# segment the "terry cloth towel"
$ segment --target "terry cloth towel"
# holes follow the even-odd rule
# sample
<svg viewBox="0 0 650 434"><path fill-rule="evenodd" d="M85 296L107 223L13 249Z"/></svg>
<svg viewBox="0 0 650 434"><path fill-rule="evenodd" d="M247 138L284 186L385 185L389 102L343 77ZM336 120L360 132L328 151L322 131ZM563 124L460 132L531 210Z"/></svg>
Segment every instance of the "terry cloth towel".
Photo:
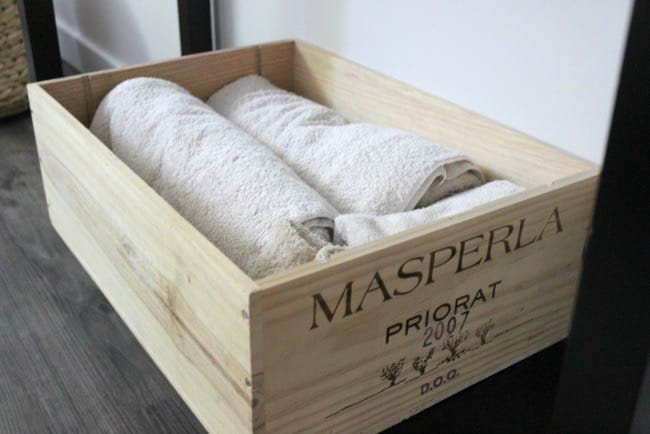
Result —
<svg viewBox="0 0 650 434"><path fill-rule="evenodd" d="M479 185L483 182L483 176L478 168L459 152L435 143L423 137L403 131L366 123L349 123L335 111L292 93L279 89L260 76L252 75L240 79L219 90L208 99L208 103L218 112L267 145L324 197L340 212L382 214L411 210L417 206L426 206L443 197L461 190Z"/></svg>
<svg viewBox="0 0 650 434"><path fill-rule="evenodd" d="M353 247L427 223L458 214L472 209L489 202L523 191L524 188L505 180L491 181L480 186L443 199L427 207L405 212L379 216L356 214L346 214L338 216L335 221L336 237L344 242L350 247Z"/></svg>
<svg viewBox="0 0 650 434"><path fill-rule="evenodd" d="M283 220L276 223L271 230L270 241L262 247L261 255L268 259L264 264L265 268L260 270L260 275L270 275L287 268L286 263L295 264L302 264L312 261L325 262L334 254L344 250L344 247L333 244L306 227L302 224L287 220Z"/></svg>
<svg viewBox="0 0 650 434"><path fill-rule="evenodd" d="M150 78L135 78L119 84L101 101L91 125L92 132L112 148L113 152L243 270L255 279L264 277L266 270L288 268L297 264L295 260L311 260L290 251L291 242L285 244L273 230L278 221L290 220L302 224L326 243L333 229L333 219L337 213L331 205L296 175L285 163L263 144L247 134L181 87L165 80ZM270 242L275 243L272 259L264 256Z"/></svg>

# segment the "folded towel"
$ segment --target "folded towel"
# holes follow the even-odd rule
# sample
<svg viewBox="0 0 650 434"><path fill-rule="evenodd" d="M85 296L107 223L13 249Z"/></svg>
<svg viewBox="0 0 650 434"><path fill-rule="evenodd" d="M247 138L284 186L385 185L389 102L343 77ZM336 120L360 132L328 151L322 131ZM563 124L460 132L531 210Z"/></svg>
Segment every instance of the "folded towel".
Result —
<svg viewBox="0 0 650 434"><path fill-rule="evenodd" d="M272 227L270 234L270 240L261 250L260 254L268 260L263 264L265 268L259 270L259 274L266 276L288 268L287 264L301 264L313 261L326 262L334 254L346 248L333 244L306 227L302 224L286 220L281 220Z"/></svg>
<svg viewBox="0 0 650 434"><path fill-rule="evenodd" d="M333 110L274 86L262 77L253 75L242 78L224 87L209 98L208 103L218 112L267 145L296 171L298 175L318 191L340 212L382 214L411 210L417 206L426 206L460 188L472 187L483 183L483 176L478 168L472 164L459 152L434 143L423 137L399 130L363 123L349 123Z"/></svg>
<svg viewBox="0 0 650 434"><path fill-rule="evenodd" d="M264 256L269 243L282 243L273 229L277 222L288 220L298 222L314 232L313 236L326 243L332 230L336 210L264 145L245 133L178 85L164 80L149 78L135 78L119 84L100 103L91 125L92 132L109 145L116 154L233 261L254 279L263 277L267 271L291 267L304 259L277 245L273 253L286 255L272 258Z"/></svg>
<svg viewBox="0 0 650 434"><path fill-rule="evenodd" d="M523 188L508 181L501 180L489 182L480 186L449 197L441 200L427 207L405 212L379 216L356 214L346 214L338 216L335 221L336 237L352 248L356 246L430 222L464 212L489 202L523 191Z"/></svg>

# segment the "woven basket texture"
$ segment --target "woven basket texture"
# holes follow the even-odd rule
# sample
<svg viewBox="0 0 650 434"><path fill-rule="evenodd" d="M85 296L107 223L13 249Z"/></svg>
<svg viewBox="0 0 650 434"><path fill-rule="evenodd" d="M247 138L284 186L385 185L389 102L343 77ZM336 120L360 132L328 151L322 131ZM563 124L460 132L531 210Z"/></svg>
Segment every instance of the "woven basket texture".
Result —
<svg viewBox="0 0 650 434"><path fill-rule="evenodd" d="M26 87L28 80L28 68L23 41L20 18L16 0L0 0L0 118L19 113L26 110L28 106Z"/></svg>

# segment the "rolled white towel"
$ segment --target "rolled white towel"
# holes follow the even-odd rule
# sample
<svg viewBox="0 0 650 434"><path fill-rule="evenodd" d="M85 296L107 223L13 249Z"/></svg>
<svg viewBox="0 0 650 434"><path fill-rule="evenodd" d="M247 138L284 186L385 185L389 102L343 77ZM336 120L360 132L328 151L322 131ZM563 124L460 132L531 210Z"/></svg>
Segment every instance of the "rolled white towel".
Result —
<svg viewBox="0 0 650 434"><path fill-rule="evenodd" d="M337 213L331 205L303 181L272 151L176 84L156 78L135 78L119 84L100 103L90 129L128 165L233 261L254 279L263 277L269 272L298 265L295 261L312 260L280 246L270 249L268 243L282 243L274 228L278 222L289 220L302 224L326 243L333 228L333 219ZM271 252L275 257L266 257L264 252Z"/></svg>
<svg viewBox="0 0 650 434"><path fill-rule="evenodd" d="M341 240L350 247L353 247L427 223L458 214L495 200L523 191L525 189L508 181L501 180L489 182L480 186L443 199L427 207L405 212L379 216L359 214L343 214L338 216L335 221L336 237Z"/></svg>
<svg viewBox="0 0 650 434"><path fill-rule="evenodd" d="M426 206L452 193L479 185L483 182L483 173L460 152L435 143L423 137L403 131L366 123L349 123L335 111L292 93L279 89L260 76L252 75L238 80L219 90L208 99L208 104L218 112L267 145L338 210L343 213L361 213L384 214L409 210L419 206Z"/></svg>

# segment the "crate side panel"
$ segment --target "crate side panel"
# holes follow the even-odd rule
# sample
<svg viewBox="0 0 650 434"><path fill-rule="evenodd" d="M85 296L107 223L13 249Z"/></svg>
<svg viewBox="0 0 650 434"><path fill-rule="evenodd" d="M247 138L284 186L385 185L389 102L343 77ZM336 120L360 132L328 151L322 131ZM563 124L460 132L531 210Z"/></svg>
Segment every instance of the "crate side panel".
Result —
<svg viewBox="0 0 650 434"><path fill-rule="evenodd" d="M91 134L38 86L30 88L34 125L50 217L56 229L149 354L206 427L215 433L226 427L231 432L250 431L252 426L251 356L248 305L254 283L137 177Z"/></svg>
<svg viewBox="0 0 650 434"><path fill-rule="evenodd" d="M84 124L88 124L91 120L92 112L90 112L91 100L88 78L85 74L72 77L51 80L37 83L55 99L71 114Z"/></svg>
<svg viewBox="0 0 650 434"><path fill-rule="evenodd" d="M259 73L275 85L286 90L293 91L293 66L294 46L294 42L282 42L278 43L259 45L260 69Z"/></svg>
<svg viewBox="0 0 650 434"><path fill-rule="evenodd" d="M184 87L197 97L204 100L221 87L238 78L245 75L258 73L258 59L257 46L237 49L216 51L187 56L168 61L88 74L92 100L89 110L92 115L103 98L111 89L121 82L130 78L146 76L160 78L172 81Z"/></svg>
<svg viewBox="0 0 650 434"><path fill-rule="evenodd" d="M335 109L352 121L369 121L418 133L444 144L452 146L464 151L477 163L485 169L491 178L505 178L526 186L548 185L557 180L583 171L592 170L594 166L568 154L447 101L427 94L412 87L322 50L297 41L294 63L294 87L296 92Z"/></svg>
<svg viewBox="0 0 650 434"><path fill-rule="evenodd" d="M596 178L592 176L448 227L338 265L262 291L264 323L264 386L267 432L373 431L385 428L530 355L566 336L595 194Z"/></svg>

